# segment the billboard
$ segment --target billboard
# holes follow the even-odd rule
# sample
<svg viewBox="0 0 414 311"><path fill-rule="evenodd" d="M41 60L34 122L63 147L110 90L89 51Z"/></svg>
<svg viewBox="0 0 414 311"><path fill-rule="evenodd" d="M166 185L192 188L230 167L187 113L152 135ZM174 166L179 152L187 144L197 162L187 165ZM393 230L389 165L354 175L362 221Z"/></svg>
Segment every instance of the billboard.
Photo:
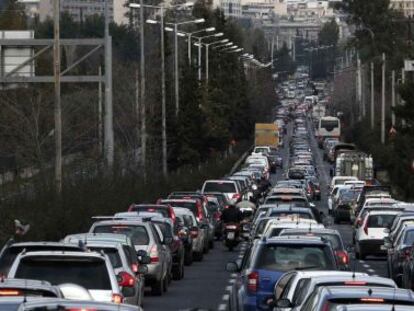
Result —
<svg viewBox="0 0 414 311"><path fill-rule="evenodd" d="M25 62L29 60L34 54L34 50L32 46L25 47L2 46L0 44L0 76L4 76L11 72L16 68ZM34 39L34 31L4 31L0 30L0 39ZM34 65L34 59L27 64L15 72L12 76L30 77L34 76L35 72Z"/></svg>

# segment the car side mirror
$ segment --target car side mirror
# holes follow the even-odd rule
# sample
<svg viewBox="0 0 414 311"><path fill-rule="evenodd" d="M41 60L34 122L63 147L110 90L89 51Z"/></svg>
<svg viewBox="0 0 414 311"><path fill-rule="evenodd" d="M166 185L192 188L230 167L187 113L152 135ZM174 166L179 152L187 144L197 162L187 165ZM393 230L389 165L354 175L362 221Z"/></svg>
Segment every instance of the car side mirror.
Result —
<svg viewBox="0 0 414 311"><path fill-rule="evenodd" d="M239 267L236 262L228 262L226 265L226 271L232 273L238 272L240 271Z"/></svg>
<svg viewBox="0 0 414 311"><path fill-rule="evenodd" d="M283 298L276 301L276 307L279 308L293 308L293 306L290 300L286 298Z"/></svg>
<svg viewBox="0 0 414 311"><path fill-rule="evenodd" d="M147 274L148 272L148 266L146 264L143 264L139 265L137 273L140 274Z"/></svg>

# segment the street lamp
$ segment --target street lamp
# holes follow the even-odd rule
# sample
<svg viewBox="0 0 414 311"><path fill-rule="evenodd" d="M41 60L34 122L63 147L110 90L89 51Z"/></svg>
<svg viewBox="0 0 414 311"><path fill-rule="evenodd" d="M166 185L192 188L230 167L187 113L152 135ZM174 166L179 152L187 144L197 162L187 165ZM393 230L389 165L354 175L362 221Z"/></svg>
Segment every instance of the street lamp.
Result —
<svg viewBox="0 0 414 311"><path fill-rule="evenodd" d="M221 40L209 43L204 43L203 45L205 46L206 50L206 57L205 62L206 62L205 66L206 74L206 83L208 83L209 75L209 48L211 45L215 45L219 44L228 43L229 41L229 39L225 39ZM198 43L194 44L200 48L200 44Z"/></svg>
<svg viewBox="0 0 414 311"><path fill-rule="evenodd" d="M184 35L188 37L188 57L189 65L191 65L192 61L192 51L191 47L192 39L192 35L204 32L212 32L216 30L215 27L209 27L207 28L192 32L182 32Z"/></svg>
<svg viewBox="0 0 414 311"><path fill-rule="evenodd" d="M174 60L175 82L175 90L176 116L178 116L179 110L179 78L178 57L178 26L190 24L196 24L205 22L205 18L201 18L193 20L176 23L165 23L168 25L174 26ZM172 29L168 27L168 29ZM168 32L167 28L166 29Z"/></svg>
<svg viewBox="0 0 414 311"><path fill-rule="evenodd" d="M228 47L233 45L233 42L229 42L227 43L222 45L218 45L212 48L215 50L225 47Z"/></svg>
<svg viewBox="0 0 414 311"><path fill-rule="evenodd" d="M194 38L198 39L198 76L198 80L201 81L201 60L202 52L201 50L202 46L202 40L205 39L213 37L220 37L224 35L224 33L220 32L214 34L200 37L196 37Z"/></svg>
<svg viewBox="0 0 414 311"><path fill-rule="evenodd" d="M140 22L141 58L141 113L141 160L145 169L146 157L146 115L145 92L145 58L144 54L145 50L144 43L144 24L143 22L144 16L143 12L146 7L160 10L160 19L161 51L161 80L162 102L161 106L162 110L162 164L164 177L167 177L168 173L167 152L167 136L166 113L166 86L165 63L164 22L164 6L144 5L142 0L140 0L140 3L130 3L129 6L132 9L140 9ZM183 6L188 7L194 4L191 2L187 2L183 4L172 6L173 7L181 7ZM145 21L150 24L157 24L159 21L150 20Z"/></svg>

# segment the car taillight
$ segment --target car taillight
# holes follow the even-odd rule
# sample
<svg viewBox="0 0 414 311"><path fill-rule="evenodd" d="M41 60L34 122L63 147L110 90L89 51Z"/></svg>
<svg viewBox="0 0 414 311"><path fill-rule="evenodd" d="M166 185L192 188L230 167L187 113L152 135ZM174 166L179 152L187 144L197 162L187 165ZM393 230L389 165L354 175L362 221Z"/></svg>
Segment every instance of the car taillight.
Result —
<svg viewBox="0 0 414 311"><path fill-rule="evenodd" d="M159 255L158 250L156 245L155 245L151 247L150 254L149 254L151 261L149 262L154 263L158 263L159 261Z"/></svg>
<svg viewBox="0 0 414 311"><path fill-rule="evenodd" d="M363 286L367 285L367 282L363 281L346 281L345 280L344 285L349 286Z"/></svg>
<svg viewBox="0 0 414 311"><path fill-rule="evenodd" d="M362 222L361 218L357 218L356 221L356 226L360 226L362 223Z"/></svg>
<svg viewBox="0 0 414 311"><path fill-rule="evenodd" d="M336 256L339 258L341 264L346 265L349 263L349 256L347 252L345 251L335 251Z"/></svg>
<svg viewBox="0 0 414 311"><path fill-rule="evenodd" d="M409 260L411 255L411 250L412 249L408 248L403 251L403 255L405 258L405 259Z"/></svg>
<svg viewBox="0 0 414 311"><path fill-rule="evenodd" d="M322 308L322 311L329 311L330 309L330 303L329 302L325 302Z"/></svg>
<svg viewBox="0 0 414 311"><path fill-rule="evenodd" d="M123 297L121 294L112 294L112 302L117 304L121 304L122 303L124 298ZM78 309L81 310L83 309Z"/></svg>
<svg viewBox="0 0 414 311"><path fill-rule="evenodd" d="M171 206L169 209L170 216L173 222L174 224L176 220L176 216L173 208Z"/></svg>
<svg viewBox="0 0 414 311"><path fill-rule="evenodd" d="M215 212L213 216L216 221L219 221L221 218L221 213L219 212Z"/></svg>
<svg viewBox="0 0 414 311"><path fill-rule="evenodd" d="M233 194L232 198L237 200L241 198L241 195L238 193L234 193L236 194Z"/></svg>
<svg viewBox="0 0 414 311"><path fill-rule="evenodd" d="M365 298L361 298L360 301L364 302L375 303L383 303L384 301L384 299L382 298L374 298L369 297Z"/></svg>
<svg viewBox="0 0 414 311"><path fill-rule="evenodd" d="M198 236L198 232L199 234L198 229L196 230L197 229L192 229L190 232L192 238L197 238Z"/></svg>
<svg viewBox="0 0 414 311"><path fill-rule="evenodd" d="M259 274L256 272L251 272L247 277L247 287L249 292L254 293L258 290L257 289L259 281Z"/></svg>
<svg viewBox="0 0 414 311"><path fill-rule="evenodd" d="M138 271L138 264L134 263L131 265L131 270L135 273L139 272Z"/></svg>
<svg viewBox="0 0 414 311"><path fill-rule="evenodd" d="M24 294L19 290L9 289L8 289L2 289L4 290L0 290L0 296L20 296Z"/></svg>
<svg viewBox="0 0 414 311"><path fill-rule="evenodd" d="M197 217L196 217L199 222L203 220L204 219L202 211L202 207L200 203L197 203Z"/></svg>
<svg viewBox="0 0 414 311"><path fill-rule="evenodd" d="M368 221L366 221L366 222L363 229L366 235L367 233L368 235Z"/></svg>
<svg viewBox="0 0 414 311"><path fill-rule="evenodd" d="M122 287L134 287L135 283L135 277L126 272L120 272L118 275L119 279L118 281L118 285Z"/></svg>

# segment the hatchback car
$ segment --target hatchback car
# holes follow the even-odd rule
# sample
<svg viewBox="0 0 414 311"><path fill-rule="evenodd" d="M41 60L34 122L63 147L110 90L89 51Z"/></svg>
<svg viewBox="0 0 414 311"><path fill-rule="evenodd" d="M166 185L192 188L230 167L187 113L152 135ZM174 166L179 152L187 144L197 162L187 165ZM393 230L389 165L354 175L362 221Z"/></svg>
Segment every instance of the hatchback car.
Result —
<svg viewBox="0 0 414 311"><path fill-rule="evenodd" d="M227 264L227 270L231 272L238 272L237 280L233 285L230 294L230 310L248 310L267 309L267 299L272 296L274 285L285 272L293 270L336 270L337 268L332 249L329 243L323 241L319 238L297 237L277 237L269 239L263 239L252 244L245 254L241 265L231 262Z"/></svg>

